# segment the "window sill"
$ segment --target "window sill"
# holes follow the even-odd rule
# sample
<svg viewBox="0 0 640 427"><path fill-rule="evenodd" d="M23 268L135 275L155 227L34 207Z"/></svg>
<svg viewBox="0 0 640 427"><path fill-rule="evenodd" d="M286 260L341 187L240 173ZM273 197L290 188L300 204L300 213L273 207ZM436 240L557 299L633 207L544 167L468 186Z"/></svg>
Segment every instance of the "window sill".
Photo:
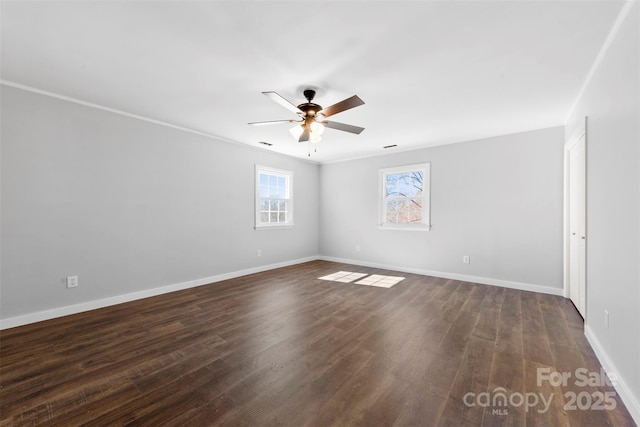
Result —
<svg viewBox="0 0 640 427"><path fill-rule="evenodd" d="M295 225L291 223L292 224L272 225L258 225L254 226L255 231L256 230L265 230L286 229L292 229Z"/></svg>
<svg viewBox="0 0 640 427"><path fill-rule="evenodd" d="M385 230L408 231L430 231L431 227L432 226L424 224L418 225L413 225L391 224L378 225L378 229Z"/></svg>

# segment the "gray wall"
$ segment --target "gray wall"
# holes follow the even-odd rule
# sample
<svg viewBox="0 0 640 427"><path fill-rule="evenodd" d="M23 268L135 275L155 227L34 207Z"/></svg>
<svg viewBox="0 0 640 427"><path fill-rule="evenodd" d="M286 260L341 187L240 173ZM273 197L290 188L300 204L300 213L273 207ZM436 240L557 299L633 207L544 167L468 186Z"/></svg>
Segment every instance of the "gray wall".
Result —
<svg viewBox="0 0 640 427"><path fill-rule="evenodd" d="M410 270L424 270L469 276L474 279L483 278L561 289L562 285L563 148L564 135L562 127L558 127L431 148L320 166L321 197L320 250L323 256L399 267ZM378 169L431 161L431 232L378 230ZM462 264L463 255L471 256L471 264Z"/></svg>
<svg viewBox="0 0 640 427"><path fill-rule="evenodd" d="M1 85L2 93L1 170L2 188L2 228L1 315L3 319L217 275L318 255L318 166L260 150L229 143ZM256 163L294 171L295 225L294 229L254 231L254 167ZM80 287L66 290L63 280L67 275L78 275ZM257 249L262 249L262 257L257 257Z"/></svg>
<svg viewBox="0 0 640 427"><path fill-rule="evenodd" d="M640 5L636 3L621 27L581 98L566 127L568 136L587 115L587 274L586 325L597 350L605 351L601 355L611 363L610 368L623 378L631 394L635 396L636 417L640 416L640 116L640 27L639 23ZM610 312L610 326L607 331L604 321L604 309Z"/></svg>

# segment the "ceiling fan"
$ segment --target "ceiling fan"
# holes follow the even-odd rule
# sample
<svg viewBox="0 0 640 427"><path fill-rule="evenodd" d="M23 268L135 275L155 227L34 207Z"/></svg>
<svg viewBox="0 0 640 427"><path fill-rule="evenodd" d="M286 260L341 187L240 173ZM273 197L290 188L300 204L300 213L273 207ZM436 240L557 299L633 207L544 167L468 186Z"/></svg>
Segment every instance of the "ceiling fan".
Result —
<svg viewBox="0 0 640 427"><path fill-rule="evenodd" d="M331 121L323 120L326 118L347 110L364 104L364 102L356 95L325 108L312 102L317 92L312 89L305 89L303 94L307 101L296 106L292 103L274 91L261 92L266 96L282 106L299 115L299 120L281 120L257 122L248 123L251 125L264 125L288 123L299 123L290 130L293 137L300 142L318 142L320 139L325 127L360 135L364 128L347 124Z"/></svg>

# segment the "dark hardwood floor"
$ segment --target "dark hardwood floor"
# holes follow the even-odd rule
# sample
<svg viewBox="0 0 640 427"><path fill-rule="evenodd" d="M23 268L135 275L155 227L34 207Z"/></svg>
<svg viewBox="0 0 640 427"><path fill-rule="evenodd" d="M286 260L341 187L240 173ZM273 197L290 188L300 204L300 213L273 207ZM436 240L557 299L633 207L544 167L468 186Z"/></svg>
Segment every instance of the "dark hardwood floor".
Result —
<svg viewBox="0 0 640 427"><path fill-rule="evenodd" d="M0 335L0 425L84 425L207 426L212 425L361 426L501 426L635 426L614 388L576 385L576 369L599 373L600 365L583 334L583 322L571 304L565 298L489 286L320 261L316 261L3 331ZM324 281L316 278L341 270L405 276L404 280L390 289ZM573 374L565 386L544 380L538 386L538 368ZM614 410L589 409L604 395L608 407L617 404ZM572 410L571 394L581 395L577 406ZM500 395L507 397L506 407L501 405ZM521 398L532 404L528 411Z"/></svg>

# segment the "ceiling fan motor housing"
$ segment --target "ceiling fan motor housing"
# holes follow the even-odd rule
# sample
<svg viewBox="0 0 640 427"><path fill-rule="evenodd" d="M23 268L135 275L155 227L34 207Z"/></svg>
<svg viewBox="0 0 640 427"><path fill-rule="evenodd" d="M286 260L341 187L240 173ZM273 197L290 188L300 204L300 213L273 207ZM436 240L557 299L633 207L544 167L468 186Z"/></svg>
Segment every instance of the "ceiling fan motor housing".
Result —
<svg viewBox="0 0 640 427"><path fill-rule="evenodd" d="M317 113L323 109L320 105L314 103L308 102L309 103L305 103L298 105L298 107L304 114L304 118L311 117L315 117L316 113Z"/></svg>

